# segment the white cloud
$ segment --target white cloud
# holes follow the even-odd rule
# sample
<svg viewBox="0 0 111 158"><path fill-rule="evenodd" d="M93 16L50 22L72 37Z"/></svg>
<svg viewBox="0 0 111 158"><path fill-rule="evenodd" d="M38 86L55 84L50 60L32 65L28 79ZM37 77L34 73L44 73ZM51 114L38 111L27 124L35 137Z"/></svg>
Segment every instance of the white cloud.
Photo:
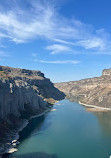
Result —
<svg viewBox="0 0 111 158"><path fill-rule="evenodd" d="M55 44L53 45L47 46L46 49L51 51L51 54L57 54L63 52L69 52L73 50L69 47L64 45L56 44Z"/></svg>
<svg viewBox="0 0 111 158"><path fill-rule="evenodd" d="M30 54L34 57L36 57L38 55L35 53Z"/></svg>
<svg viewBox="0 0 111 158"><path fill-rule="evenodd" d="M16 43L23 43L28 41L28 40L41 38L45 39L49 39L57 43L46 48L51 51L52 55L53 54L64 52L69 52L79 47L83 48L85 52L85 50L90 50L94 49L100 53L101 53L101 51L105 50L106 54L111 51L111 45L110 47L111 40L110 36L103 28L98 30L94 30L93 27L80 21L76 19L67 19L60 15L51 2L51 1L46 0L48 1L31 0L33 1L28 0L26 1L28 8L22 8L20 4L17 0L8 0L8 6L10 3L10 8L4 8L0 5L1 10L0 11L0 44L2 40L2 39L6 38ZM65 45L63 45L57 44L61 43ZM11 8L11 4L13 4L12 6Z"/></svg>
<svg viewBox="0 0 111 158"><path fill-rule="evenodd" d="M97 38L94 38L86 40L79 41L77 44L84 47L86 49L99 48L101 50L105 49L105 45L106 47L104 40L101 39L96 37Z"/></svg>
<svg viewBox="0 0 111 158"><path fill-rule="evenodd" d="M63 44L72 45L76 45L72 42L69 42L64 40L58 39L54 39L55 42L58 42Z"/></svg>
<svg viewBox="0 0 111 158"><path fill-rule="evenodd" d="M46 7L41 5L42 4L36 5L34 7L36 8L33 8L33 4L33 3L31 4L33 9L32 10L30 13L31 14L30 16L27 10L18 14L20 11L20 9L17 9L17 12L15 9L10 11L10 10L4 13L0 12L0 32L4 38L8 38L13 41L17 43L21 43L25 42L30 39L36 38L40 36L46 37L47 38L51 38L53 31L50 30L53 28L53 21L51 21L51 19L53 15L53 9L49 8L49 6ZM26 20L26 17L29 15L28 20Z"/></svg>
<svg viewBox="0 0 111 158"><path fill-rule="evenodd" d="M74 60L62 60L64 61L58 60L53 61L41 60L36 60L36 59L33 61L38 62L49 64L76 64L80 63L80 61Z"/></svg>

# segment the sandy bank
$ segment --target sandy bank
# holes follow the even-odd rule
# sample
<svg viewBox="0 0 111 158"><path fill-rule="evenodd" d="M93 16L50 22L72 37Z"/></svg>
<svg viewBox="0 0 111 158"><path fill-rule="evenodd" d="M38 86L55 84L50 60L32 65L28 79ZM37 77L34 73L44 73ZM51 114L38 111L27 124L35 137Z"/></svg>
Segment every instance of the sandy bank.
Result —
<svg viewBox="0 0 111 158"><path fill-rule="evenodd" d="M99 107L94 105L90 105L83 103L79 101L79 104L83 105L87 107L94 108L99 111L103 110L110 111L111 109L111 108L109 108Z"/></svg>
<svg viewBox="0 0 111 158"><path fill-rule="evenodd" d="M107 112L108 110L97 108L88 108L87 106L86 111L89 112Z"/></svg>

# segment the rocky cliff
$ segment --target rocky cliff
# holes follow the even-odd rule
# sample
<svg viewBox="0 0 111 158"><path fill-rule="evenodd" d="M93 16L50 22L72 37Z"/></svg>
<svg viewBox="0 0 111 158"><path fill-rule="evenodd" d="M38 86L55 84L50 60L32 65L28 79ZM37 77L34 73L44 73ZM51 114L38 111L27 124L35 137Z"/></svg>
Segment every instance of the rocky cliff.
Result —
<svg viewBox="0 0 111 158"><path fill-rule="evenodd" d="M61 91L65 93L69 98L73 98L73 101L79 101L85 104L92 105L100 107L109 108L111 108L111 69L106 69L104 70L103 71L102 76L93 78L85 79L78 81L73 81L60 83L56 83L55 86L57 88Z"/></svg>
<svg viewBox="0 0 111 158"><path fill-rule="evenodd" d="M53 83L48 79L44 77L44 74L39 71L35 71L23 69L13 68L8 67L0 66L0 151L1 153L5 151L9 147L11 143L10 142L14 137L15 134L18 130L23 124L26 119L28 119L32 116L41 114L43 112L48 109L48 107L54 103L58 100L60 100L64 97L64 93L60 92L57 88L54 87Z"/></svg>

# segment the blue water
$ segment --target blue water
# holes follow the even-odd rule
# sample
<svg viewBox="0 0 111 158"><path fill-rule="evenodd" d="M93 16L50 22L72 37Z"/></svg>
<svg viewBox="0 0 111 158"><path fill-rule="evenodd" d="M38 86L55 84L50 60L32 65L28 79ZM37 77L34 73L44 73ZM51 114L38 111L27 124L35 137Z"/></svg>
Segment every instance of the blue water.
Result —
<svg viewBox="0 0 111 158"><path fill-rule="evenodd" d="M55 111L51 111L46 114L47 115L42 116L39 118L35 118L31 120L27 127L20 133L20 145L16 148L18 148L18 151L9 156L12 158L109 158L109 156L111 152L111 113L109 112L97 112L93 113L91 112L87 112L85 107L79 104L80 103L71 102L68 100L63 100L53 106L53 109L57 109Z"/></svg>

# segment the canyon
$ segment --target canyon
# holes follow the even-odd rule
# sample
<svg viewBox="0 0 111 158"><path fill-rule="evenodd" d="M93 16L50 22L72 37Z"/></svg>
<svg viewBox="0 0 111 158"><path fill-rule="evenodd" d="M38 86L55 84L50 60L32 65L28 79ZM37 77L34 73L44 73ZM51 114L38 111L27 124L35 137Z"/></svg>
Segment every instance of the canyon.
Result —
<svg viewBox="0 0 111 158"><path fill-rule="evenodd" d="M63 99L65 97L64 93L59 91L58 89L54 87L53 83L47 78L44 75L44 74L39 71L38 71L23 69L0 66L0 153L10 152L11 148L16 145L16 140L13 139L18 139L17 135L20 130L27 125L29 119L34 116L38 116L48 111L53 104L59 100Z"/></svg>
<svg viewBox="0 0 111 158"><path fill-rule="evenodd" d="M28 123L31 118L40 116L44 114L49 111L56 102L66 98L73 102L78 102L84 105L90 106L102 109L111 110L111 69L107 69L103 70L102 75L99 77L84 79L78 81L74 81L58 83L53 84L49 79L45 77L41 71L30 70L3 66L0 66L0 154L8 153L16 151L16 146L19 142L16 141L19 139L19 131L26 127Z"/></svg>

